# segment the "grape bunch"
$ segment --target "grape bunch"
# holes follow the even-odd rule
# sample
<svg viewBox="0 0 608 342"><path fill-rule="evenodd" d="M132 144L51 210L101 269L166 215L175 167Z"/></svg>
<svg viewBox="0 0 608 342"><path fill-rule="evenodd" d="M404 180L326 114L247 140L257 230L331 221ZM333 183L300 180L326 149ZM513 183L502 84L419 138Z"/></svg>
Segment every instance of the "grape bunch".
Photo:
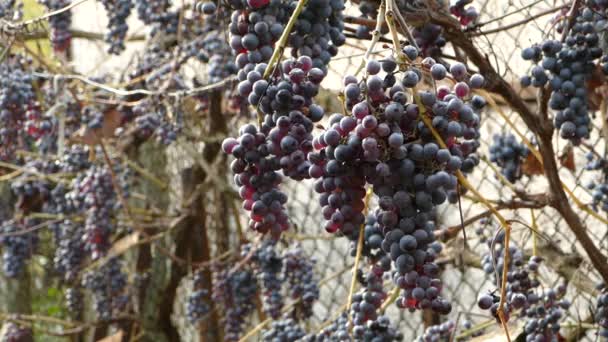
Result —
<svg viewBox="0 0 608 342"><path fill-rule="evenodd" d="M149 26L149 24L158 23L163 21L167 19L166 18L167 13L171 6L171 2L168 0L135 0L135 6L137 13L137 18Z"/></svg>
<svg viewBox="0 0 608 342"><path fill-rule="evenodd" d="M17 54L15 55L8 55L0 64L0 159L5 161L14 159L14 152L18 149L24 147L23 139L25 132L26 111L33 106L36 100L33 84L33 79L30 73L30 68L32 64L31 60Z"/></svg>
<svg viewBox="0 0 608 342"><path fill-rule="evenodd" d="M271 322L270 329L263 331L262 336L262 341L267 342L272 342L281 341L279 342L297 341L303 338L306 334L304 330L291 318L285 318L287 319L275 320Z"/></svg>
<svg viewBox="0 0 608 342"><path fill-rule="evenodd" d="M71 39L71 34L70 30L72 13L68 10L52 16L49 18L50 36L51 34L50 40L52 44L54 51L59 52L65 52L70 45ZM39 0L40 3L46 7L49 12L55 11L66 7L71 4L71 0Z"/></svg>
<svg viewBox="0 0 608 342"><path fill-rule="evenodd" d="M66 219L55 225L55 254L53 259L55 270L65 281L70 282L74 280L78 274L81 265L86 258L84 242L84 227L70 220Z"/></svg>
<svg viewBox="0 0 608 342"><path fill-rule="evenodd" d="M218 270L214 272L215 278L213 285L212 300L223 307L224 317L224 339L227 341L238 341L244 325L245 319L255 308L255 298L258 291L257 283L253 272L247 269L243 269L232 272L231 270Z"/></svg>
<svg viewBox="0 0 608 342"><path fill-rule="evenodd" d="M127 276L122 269L123 265L121 259L115 258L110 259L104 264L97 269L88 271L82 276L82 286L91 292L93 301L93 305L98 319L103 320L109 320L117 314L126 310L129 303L129 298Z"/></svg>
<svg viewBox="0 0 608 342"><path fill-rule="evenodd" d="M600 328L598 332L598 335L603 338L608 338L608 295L605 291L601 291L603 292L598 296L597 301L595 314L594 318L595 322L599 325Z"/></svg>
<svg viewBox="0 0 608 342"><path fill-rule="evenodd" d="M308 154L313 148L312 144L314 123L319 122L323 117L324 111L322 107L313 103L313 98L318 94L319 84L325 76L324 71L313 67L311 58L304 56L294 60L287 60L282 63L277 75L273 75L269 80L261 79L267 66L263 64L257 65L238 85L240 95L248 98L249 104L258 107L265 115L260 131L268 137L266 146L270 154L278 160L284 175L296 180L309 178L309 169ZM239 72L239 80L244 73Z"/></svg>
<svg viewBox="0 0 608 342"><path fill-rule="evenodd" d="M76 210L86 213L84 228L84 234L83 238L85 251L90 255L91 259L95 260L105 255L110 246L110 237L115 227L113 220L116 211L120 206L113 184L111 172L107 166L93 165L88 169L81 173L73 180L72 189L66 196ZM120 164L115 165L117 168Z"/></svg>
<svg viewBox="0 0 608 342"><path fill-rule="evenodd" d="M306 256L304 252L300 246L295 245L283 252L283 277L288 287L290 297L294 300L298 300L297 311L297 315L298 319L305 319L310 317L313 313L313 305L318 300L320 295L318 281L314 274L314 266L316 261Z"/></svg>
<svg viewBox="0 0 608 342"><path fill-rule="evenodd" d="M283 297L281 292L283 279L282 278L283 262L282 258L275 249L276 241L270 239L264 241L260 247L254 250L251 259L258 280L261 285L261 289L263 297L264 310L268 315L274 319L279 319L283 305ZM245 257L250 253L250 248L256 248L248 244L242 247L241 255Z"/></svg>
<svg viewBox="0 0 608 342"><path fill-rule="evenodd" d="M3 271L6 276L14 278L20 276L24 270L26 261L31 257L38 242L38 237L36 231L28 231L28 229L36 225L36 221L29 219L24 219L20 221L12 220L3 221L0 227L0 244L2 247L2 261Z"/></svg>
<svg viewBox="0 0 608 342"><path fill-rule="evenodd" d="M234 182L239 187L239 194L243 202L243 208L250 212L249 228L264 234L268 232L277 239L283 231L288 230L288 220L284 206L288 198L278 187L282 181L282 177L277 171L280 167L279 161L271 155L266 142L268 137L257 130L254 125L249 124L241 127L239 140L232 138L226 138L222 144L222 148L225 153L232 154L235 158L231 164L231 169L234 174Z"/></svg>
<svg viewBox="0 0 608 342"><path fill-rule="evenodd" d="M403 334L396 328L392 325L388 316L380 316L375 320L366 322L362 335L351 337L349 330L348 315L344 313L336 319L328 326L323 329L317 334L312 334L305 336L301 341L306 342L355 341L370 341L397 342L403 340Z"/></svg>
<svg viewBox="0 0 608 342"><path fill-rule="evenodd" d="M574 23L567 35L564 43L556 40L548 40L522 50L522 58L535 63L531 71L531 76L525 76L520 79L523 86L544 87L547 83L552 91L549 103L550 108L556 111L554 119L554 125L559 131L561 137L577 144L583 139L589 137L590 123L588 96L586 84L595 68L595 61L604 55L602 49L599 45L599 36L595 22L604 19L603 15L594 10L590 1L581 10L580 15L576 16Z"/></svg>
<svg viewBox="0 0 608 342"><path fill-rule="evenodd" d="M570 303L566 299L561 299L565 293L566 285L559 285L556 290L551 288L545 291L537 303L526 309L524 313L526 318L526 322L524 328L526 335L526 341L558 341L560 336L559 333L561 326L560 322L564 316L564 311L570 307Z"/></svg>
<svg viewBox="0 0 608 342"><path fill-rule="evenodd" d="M590 171L600 171L599 179L591 181L585 185L591 191L592 199L592 208L596 211L600 208L604 211L608 212L608 185L606 180L608 179L608 163L605 158L597 157L591 152L586 154L587 163L585 166L585 170Z"/></svg>
<svg viewBox="0 0 608 342"><path fill-rule="evenodd" d="M289 37L288 44L292 48L291 52L293 57L304 56L311 57L313 66L326 72L329 63L332 57L336 56L339 46L343 45L345 41L345 37L343 33L344 25L343 18L344 4L344 0L309 0L300 14L294 28ZM289 1L289 12L294 11L297 4L296 1Z"/></svg>
<svg viewBox="0 0 608 342"><path fill-rule="evenodd" d="M423 335L417 338L417 342L429 342L450 341L455 332L456 325L454 321L448 320L443 323L429 326L424 332Z"/></svg>
<svg viewBox="0 0 608 342"><path fill-rule="evenodd" d="M69 287L65 289L64 297L67 309L75 318L80 318L83 312L84 306L84 301L83 294L80 288L76 287Z"/></svg>
<svg viewBox="0 0 608 342"><path fill-rule="evenodd" d="M364 338L367 328L366 324L370 321L375 323L379 318L378 312L387 295L383 288L383 275L390 270L390 258L383 256L388 262L379 261L371 266L370 270L360 279L364 287L357 293L353 297L350 312L353 324L353 335L357 338Z"/></svg>
<svg viewBox="0 0 608 342"><path fill-rule="evenodd" d="M352 76L344 77L344 95L350 115L335 114L330 117L329 127L312 142L319 152L311 155L311 177L318 178L314 189L322 195L320 199L324 216L328 220L325 227L328 232L340 232L348 237L365 220L362 214L365 183L371 184L379 200L379 208L374 214L384 237L380 247L392 258L397 270L394 280L404 291L397 305L411 309L431 308L442 313L450 312L451 306L439 296L440 281L437 277L440 268L432 262L442 246L434 242L434 209L447 200L453 204L458 200L456 171L470 172L480 162L475 152L479 145L479 111L485 104L484 99L477 96L470 97L470 88L483 86L483 77L475 74L468 79L465 65L456 64L451 67L451 74L458 82L454 87L440 86L437 93L419 89L415 95L418 100L410 101L412 90L421 80L421 71L413 67L403 73L401 83L395 83L396 62L388 59L382 62L370 61L367 66L367 79L362 83ZM428 59L426 63L432 76L439 82L448 75L445 67ZM448 148L441 148L429 129L419 118L420 114L428 117ZM411 60L418 56L418 51L411 46L405 50ZM382 69L387 75L380 77Z"/></svg>
<svg viewBox="0 0 608 342"><path fill-rule="evenodd" d="M189 295L186 308L186 315L189 322L194 323L198 322L204 318L210 311L209 306L205 304L205 300L209 297L208 291L204 289L198 289L200 290L195 290Z"/></svg>
<svg viewBox="0 0 608 342"><path fill-rule="evenodd" d="M515 137L511 134L496 134L493 138L493 142L489 149L490 157L490 161L497 164L500 168L502 173L508 181L512 183L521 178L522 174L521 166L529 154L529 150L526 145L517 142Z"/></svg>
<svg viewBox="0 0 608 342"><path fill-rule="evenodd" d="M131 12L133 5L131 0L99 0L102 4L108 16L107 31L105 35L105 41L109 44L108 53L118 55L125 49L125 40L128 29L127 19Z"/></svg>
<svg viewBox="0 0 608 342"><path fill-rule="evenodd" d="M139 103L132 108L133 114L136 116L134 120L136 129L136 133L142 140L154 136L158 142L164 145L169 145L175 141L183 126L182 115L176 115L175 119L171 120L166 106L162 105L162 101L151 99L147 99ZM178 109L175 114L181 114Z"/></svg>
<svg viewBox="0 0 608 342"><path fill-rule="evenodd" d="M533 276L537 273L539 265L542 261L542 257L534 256L525 263L523 252L518 248L511 244L509 247L509 263L507 264L506 295L504 309L505 319L508 320L511 314L515 311L520 309L525 310L539 302L540 298L536 289L540 286L540 282ZM493 274L495 283L498 284L502 283L502 272L505 260L504 241L505 234L502 230L497 236L494 242L487 242L489 249L488 254L483 255L481 261L483 270L488 274ZM488 294L482 294L478 300L478 306L483 310L489 310L499 323L500 322L498 314L499 304L499 297Z"/></svg>
<svg viewBox="0 0 608 342"><path fill-rule="evenodd" d="M253 65L260 63L267 62L272 56L274 45L284 31L285 25L289 17L288 9L281 0L230 0L229 4L235 9L232 13L229 27L230 33L229 41L234 55L236 56L236 65L241 71L248 65Z"/></svg>

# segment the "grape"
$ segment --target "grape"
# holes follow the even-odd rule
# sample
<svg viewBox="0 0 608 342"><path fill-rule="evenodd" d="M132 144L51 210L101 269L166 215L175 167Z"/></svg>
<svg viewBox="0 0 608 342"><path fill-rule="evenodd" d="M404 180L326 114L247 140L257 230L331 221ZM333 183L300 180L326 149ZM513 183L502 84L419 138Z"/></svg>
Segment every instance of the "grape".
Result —
<svg viewBox="0 0 608 342"><path fill-rule="evenodd" d="M447 71L445 67L441 64L434 64L430 69L432 77L436 80L441 80L445 78L447 74Z"/></svg>
<svg viewBox="0 0 608 342"><path fill-rule="evenodd" d="M453 64L450 68L450 72L455 79L458 80L462 80L466 75L466 66L463 64L458 62Z"/></svg>

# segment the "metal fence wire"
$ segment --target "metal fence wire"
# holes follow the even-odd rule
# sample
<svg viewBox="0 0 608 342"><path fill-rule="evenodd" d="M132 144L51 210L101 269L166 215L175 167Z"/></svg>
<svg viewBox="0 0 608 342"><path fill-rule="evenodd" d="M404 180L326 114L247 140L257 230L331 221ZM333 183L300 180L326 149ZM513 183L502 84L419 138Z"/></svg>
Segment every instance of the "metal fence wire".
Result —
<svg viewBox="0 0 608 342"><path fill-rule="evenodd" d="M541 279L544 286L553 286L563 281L565 275L569 283L566 298L573 302L561 331L563 336L575 336L577 340L598 340L595 329L578 329L590 322L596 294L594 285L599 281L599 277L584 257L584 252L559 214L548 206L533 212L539 231L537 245L540 254L550 259L541 269ZM531 66L520 57L522 49L542 40L552 27L551 16L566 2L521 0L517 1L488 0L475 2L482 23L489 22L479 30L489 33L479 35L475 40L476 45L484 52L501 75L519 90L519 79ZM349 289L353 260L347 239L330 236L323 231L323 219L317 199L310 182L287 182L286 187L289 195L288 210L305 250L317 259L316 268L318 278L327 280L321 285L321 295L310 323L311 330L334 316L345 304ZM491 276L483 272L478 263L481 256L488 248L473 231L484 227L487 236L499 228L489 219L485 226L478 222L467 227L467 243L469 250L464 252L462 234L447 243L446 248L450 257L442 263L443 296L452 302L453 309L448 319L471 320L474 326L493 318L476 307L478 295L496 288ZM591 204L591 196L584 184L597 175L584 170L586 148L574 148L575 171L561 166L560 176L584 204ZM514 196L512 190L502 184L496 175L496 171L482 161L469 179L486 198L508 200ZM434 318L425 318L422 312L411 313L397 309L393 304L386 312L396 321L407 341L413 341ZM482 133L480 154L487 155L494 134L508 130L505 120L487 108L482 116ZM586 226L589 234L604 252L607 247L607 227L588 213L573 205ZM356 70L361 62L360 51L344 50L335 58L341 62L332 65L331 70L337 81L347 72ZM532 250L531 230L521 225L513 225L513 243L527 252ZM531 193L544 193L547 185L542 175L538 177L524 177L515 185ZM440 209L439 226L451 226L460 223L459 206L445 205ZM599 117L592 122L594 126L588 144L603 156L605 141L601 134L602 123ZM463 196L462 201L462 214L465 219L484 211L481 205ZM530 209L504 211L507 219L531 222L532 213ZM530 136L522 120L507 107L503 107L509 118L525 134ZM555 143L557 154L567 148L566 143L556 137ZM521 96L534 106L534 94L521 91ZM486 330L499 332L498 324ZM490 340L486 335L480 340ZM331 83L339 86L339 81Z"/></svg>

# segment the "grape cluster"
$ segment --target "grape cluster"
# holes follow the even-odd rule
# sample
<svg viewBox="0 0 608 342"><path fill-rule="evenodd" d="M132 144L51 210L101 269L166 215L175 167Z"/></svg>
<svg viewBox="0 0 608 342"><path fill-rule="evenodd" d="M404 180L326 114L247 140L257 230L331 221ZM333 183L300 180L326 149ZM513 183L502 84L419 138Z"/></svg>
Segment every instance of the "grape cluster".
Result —
<svg viewBox="0 0 608 342"><path fill-rule="evenodd" d="M466 6L473 2L473 0L457 0L451 5L449 9L451 14L458 18L462 26L470 26L475 23L479 15L479 14L474 6Z"/></svg>
<svg viewBox="0 0 608 342"><path fill-rule="evenodd" d="M267 136L267 148L269 153L277 158L284 174L292 179L299 180L309 177L309 170L310 164L307 159L309 153L312 149L312 131L315 123L322 119L324 112L323 108L313 103L313 98L318 94L319 84L326 75L323 71L312 66L312 60L308 57L304 56L294 60L283 61L279 72L268 80L262 79L266 65L260 64L246 74L246 78L241 81L238 86L240 96L247 97L250 104L257 107L265 114L263 123L260 130ZM245 77L243 72L239 72L239 79Z"/></svg>
<svg viewBox="0 0 608 342"><path fill-rule="evenodd" d="M379 208L374 214L383 234L382 249L394 260L397 271L393 278L404 291L397 305L413 309L433 308L437 312L448 313L451 309L450 305L439 296L440 282L438 278L439 268L432 262L442 246L434 242L434 209L447 200L454 204L458 197L456 171L470 172L480 162L475 152L479 145L479 116L476 112L486 104L479 96L469 97L470 88L482 87L484 78L476 74L467 79L466 68L463 64L454 64L449 71L458 82L452 89L441 85L436 92L418 90L415 99L409 103L411 89L421 81L421 71L415 67L405 71L399 85L394 74L397 64L388 59L381 62L370 61L367 66L367 79L362 83L352 76L344 77L344 95L350 115L335 114L330 117L329 128L312 142L320 152L310 155L312 176L319 179L315 184L315 190L320 193L324 216L328 221L325 226L327 231L351 235L356 227L365 220L362 214L365 183L370 183L379 199ZM432 75L438 82L448 76L445 67L428 59L426 63ZM427 126L419 118L420 114L427 117L448 147L442 150ZM418 51L411 46L405 50L411 60L417 57ZM380 77L381 68L387 75Z"/></svg>
<svg viewBox="0 0 608 342"><path fill-rule="evenodd" d="M600 180L595 181L591 181L585 186L592 191L592 208L596 211L600 208L604 211L608 212L608 185L606 181L608 176L608 163L605 158L597 157L591 152L586 154L587 163L585 166L585 170L590 171L600 171Z"/></svg>
<svg viewBox="0 0 608 342"><path fill-rule="evenodd" d="M84 246L84 227L70 220L66 219L56 225L55 230L55 242L56 246L54 259L53 259L56 272L61 275L64 280L69 282L75 279L78 273L79 269L86 257Z"/></svg>
<svg viewBox="0 0 608 342"><path fill-rule="evenodd" d="M509 182L514 182L521 178L522 174L521 167L529 153L529 149L523 144L517 142L515 136L511 134L496 134L493 138L493 142L489 149L490 157L490 161L497 164L500 168L502 173Z"/></svg>
<svg viewBox="0 0 608 342"><path fill-rule="evenodd" d="M318 300L320 295L318 281L314 274L314 266L316 261L306 256L304 252L300 246L295 245L283 252L283 276L288 286L290 298L299 301L297 307L298 308L297 317L307 319L313 314L313 305Z"/></svg>
<svg viewBox="0 0 608 342"><path fill-rule="evenodd" d="M172 121L169 115L167 107L161 104L161 102L154 99L148 99L139 103L132 108L133 114L136 116L134 120L137 134L140 138L145 139L151 136L155 136L158 142L164 145L169 145L176 140L183 127L183 122L182 115L176 115L175 120ZM182 114L178 109L175 114Z"/></svg>
<svg viewBox="0 0 608 342"><path fill-rule="evenodd" d="M454 321L449 320L445 322L440 324L430 326L424 331L423 335L417 338L417 342L429 342L450 341L452 336L454 335L456 325Z"/></svg>
<svg viewBox="0 0 608 342"><path fill-rule="evenodd" d="M150 24L162 22L166 20L167 13L172 3L168 0L135 0L135 6L137 13L138 18L145 24Z"/></svg>
<svg viewBox="0 0 608 342"><path fill-rule="evenodd" d="M23 147L23 142L21 138L24 134L24 123L26 120L26 113L28 109L34 106L36 97L34 92L32 75L29 72L32 61L19 55L9 55L0 64L0 160L9 160L13 159L15 150Z"/></svg>
<svg viewBox="0 0 608 342"><path fill-rule="evenodd" d="M83 275L82 282L82 286L90 291L92 295L94 308L98 319L103 320L109 320L118 313L126 310L129 300L129 296L127 286L127 276L122 269L122 261L117 258L111 258L97 269L88 271Z"/></svg>
<svg viewBox="0 0 608 342"><path fill-rule="evenodd" d="M262 340L266 342L282 342L297 341L303 338L306 334L305 331L292 319L288 318L287 319L275 320L271 323L270 329L263 332L262 335Z"/></svg>
<svg viewBox="0 0 608 342"><path fill-rule="evenodd" d="M403 334L392 325L388 316L380 316L375 320L366 322L362 335L351 337L349 329L348 317L346 313L339 317L317 334L311 334L306 336L301 340L304 342L317 342L350 341L372 341L395 342L403 340Z"/></svg>
<svg viewBox="0 0 608 342"><path fill-rule="evenodd" d="M239 139L227 138L222 144L222 148L225 153L231 154L236 158L231 164L232 171L235 175L234 180L239 189L239 194L243 202L243 208L250 212L249 228L264 234L268 232L276 238L289 227L284 205L287 200L287 196L278 187L282 180L281 176L277 171L280 167L279 161L271 156L266 141L266 135L258 131L254 125L249 124L241 127Z"/></svg>
<svg viewBox="0 0 608 342"><path fill-rule="evenodd" d="M74 317L78 318L82 315L84 307L84 301L83 294L80 288L76 287L69 287L65 289L65 293L64 295L66 306L68 310Z"/></svg>
<svg viewBox="0 0 608 342"><path fill-rule="evenodd" d="M245 318L255 309L255 297L258 291L257 283L255 279L255 275L249 270L243 269L232 272L229 270L220 270L214 272L215 278L213 285L212 301L213 300L223 306L224 318L224 339L227 341L238 341L243 328Z"/></svg>
<svg viewBox="0 0 608 342"><path fill-rule="evenodd" d="M598 296L596 305L595 318L594 316L595 321L599 326L600 328L598 332L599 337L608 338L608 295L604 291Z"/></svg>
<svg viewBox="0 0 608 342"><path fill-rule="evenodd" d="M193 277L193 288L192 292L188 296L186 307L186 315L189 322L194 323L198 322L204 318L210 311L210 307L208 304L210 300L210 292L203 288L203 276L204 276L202 272L196 272Z"/></svg>
<svg viewBox="0 0 608 342"><path fill-rule="evenodd" d="M251 260L255 270L257 279L261 285L261 289L263 297L264 310L268 315L274 319L278 319L280 315L283 304L283 297L281 292L283 279L281 273L283 269L283 261L281 257L275 249L276 241L270 239L264 241L261 246L254 251ZM250 252L250 249L255 247L248 244L243 246L241 254L246 257Z"/></svg>
<svg viewBox="0 0 608 342"><path fill-rule="evenodd" d="M589 138L590 123L588 97L586 84L595 68L595 61L603 55L602 49L599 45L599 36L595 22L604 19L603 15L594 10L589 3L582 8L566 38L564 43L554 40L548 40L539 45L534 45L521 51L523 59L538 63L531 69L531 76L524 76L521 80L522 85L527 86L543 87L548 83L552 91L549 103L550 108L556 111L553 125L559 130L561 138L567 139L577 144L584 138Z"/></svg>
<svg viewBox="0 0 608 342"><path fill-rule="evenodd" d="M31 257L38 242L38 238L35 231L28 232L28 228L33 227L36 223L35 221L28 219L21 221L10 220L2 222L0 229L0 244L2 247L2 264L4 274L8 277L18 277L23 271L25 266L25 262Z"/></svg>
<svg viewBox="0 0 608 342"><path fill-rule="evenodd" d="M125 48L124 42L128 29L127 19L131 12L133 5L131 0L99 0L103 5L108 17L108 22L107 27L108 31L105 35L105 41L109 44L108 51L111 54L119 55Z"/></svg>
<svg viewBox="0 0 608 342"><path fill-rule="evenodd" d="M67 50L71 41L71 34L70 29L72 12L68 10L52 16L48 18L50 30L50 40L55 51L59 52L63 52ZM40 3L46 7L49 12L55 11L64 8L70 4L72 0L39 0Z"/></svg>
<svg viewBox="0 0 608 342"><path fill-rule="evenodd" d="M236 55L236 64L241 71L248 65L253 65L260 63L267 62L272 55L274 43L277 41L283 32L287 21L289 17L288 9L281 0L230 0L229 4L235 9L232 13L229 27L230 33L229 41L234 55Z"/></svg>
<svg viewBox="0 0 608 342"><path fill-rule="evenodd" d="M533 314L533 309L538 305L548 308L554 299L552 294L543 301L538 289L541 283L534 276L537 272L542 259L537 256L533 256L525 263L523 252L515 246L511 245L509 248L509 263L507 267L508 270L506 282L506 297L504 310L506 321L515 310L521 310L526 313ZM504 232L501 231L496 238L494 244L494 249L492 249L492 243L488 241L489 252L483 256L481 261L483 270L488 274L493 274L495 282L498 284L502 282L502 270L505 262L504 243ZM498 311L500 298L489 294L482 294L478 300L478 306L484 310L489 310L499 323ZM566 290L560 286L559 291L561 297Z"/></svg>
<svg viewBox="0 0 608 342"><path fill-rule="evenodd" d="M560 322L564 316L564 311L570 307L570 303L566 299L561 299L565 293L566 285L559 285L557 290L549 289L545 291L537 303L532 305L524 311L526 322L524 328L526 335L526 341L557 341L559 338L559 331L561 327Z"/></svg>
<svg viewBox="0 0 608 342"><path fill-rule="evenodd" d="M114 225L112 221L115 211L121 207L114 190L111 172L107 166L92 165L89 169L81 173L73 180L72 189L67 195L73 206L78 210L86 213L83 238L85 251L89 253L91 258L95 260L105 255L110 246L110 235L114 229ZM119 163L114 166L118 167Z"/></svg>

